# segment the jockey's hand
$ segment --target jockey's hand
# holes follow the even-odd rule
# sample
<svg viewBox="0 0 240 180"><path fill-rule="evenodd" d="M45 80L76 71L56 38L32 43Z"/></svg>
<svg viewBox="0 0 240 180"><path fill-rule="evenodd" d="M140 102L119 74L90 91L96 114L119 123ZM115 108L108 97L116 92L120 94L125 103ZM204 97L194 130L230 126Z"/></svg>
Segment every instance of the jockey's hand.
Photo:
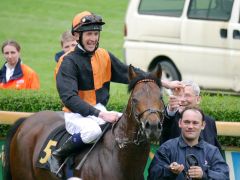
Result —
<svg viewBox="0 0 240 180"><path fill-rule="evenodd" d="M202 179L203 175L203 171L201 167L199 166L191 166L188 171L189 178L190 177L196 179Z"/></svg>
<svg viewBox="0 0 240 180"><path fill-rule="evenodd" d="M102 119L107 122L113 123L117 121L119 117L118 114L119 113L113 112L104 112L102 111L100 112L98 117Z"/></svg>
<svg viewBox="0 0 240 180"><path fill-rule="evenodd" d="M176 162L174 162L170 164L169 168L172 173L176 174L180 174L184 169L184 168L183 164L179 164Z"/></svg>

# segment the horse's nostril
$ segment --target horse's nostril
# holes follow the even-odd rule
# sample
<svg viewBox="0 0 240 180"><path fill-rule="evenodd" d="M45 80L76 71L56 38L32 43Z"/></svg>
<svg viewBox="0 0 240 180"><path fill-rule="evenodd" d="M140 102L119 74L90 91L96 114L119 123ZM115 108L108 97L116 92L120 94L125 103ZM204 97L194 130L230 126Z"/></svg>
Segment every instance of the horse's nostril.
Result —
<svg viewBox="0 0 240 180"><path fill-rule="evenodd" d="M147 121L145 125L146 130L147 129L150 128L150 123Z"/></svg>

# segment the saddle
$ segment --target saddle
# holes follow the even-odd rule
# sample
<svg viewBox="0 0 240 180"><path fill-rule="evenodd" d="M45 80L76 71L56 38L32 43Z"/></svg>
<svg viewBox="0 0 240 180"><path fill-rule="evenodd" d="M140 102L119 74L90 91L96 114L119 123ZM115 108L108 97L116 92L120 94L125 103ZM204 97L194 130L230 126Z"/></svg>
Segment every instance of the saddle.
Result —
<svg viewBox="0 0 240 180"><path fill-rule="evenodd" d="M62 144L66 142L66 140L70 138L71 134L68 133L65 128L65 124L62 124L54 129L49 135L41 148L41 150L38 157L38 160L35 166L39 168L44 168L42 169L50 170L49 163L48 165L48 160L54 150L57 149L62 146ZM67 163L67 167L73 167L74 161L74 154L72 157L71 155ZM106 124L100 126L101 129L104 130L106 126ZM88 146L86 146L86 148L90 148L92 146L90 145ZM105 130L109 130L111 128L109 125L108 128Z"/></svg>
<svg viewBox="0 0 240 180"><path fill-rule="evenodd" d="M57 127L51 132L46 140L43 145L39 154L37 164L36 162L36 167L45 169L49 170L49 166L47 161L49 158L51 154L54 150L59 148L71 135L67 132L65 128L65 124L64 124Z"/></svg>

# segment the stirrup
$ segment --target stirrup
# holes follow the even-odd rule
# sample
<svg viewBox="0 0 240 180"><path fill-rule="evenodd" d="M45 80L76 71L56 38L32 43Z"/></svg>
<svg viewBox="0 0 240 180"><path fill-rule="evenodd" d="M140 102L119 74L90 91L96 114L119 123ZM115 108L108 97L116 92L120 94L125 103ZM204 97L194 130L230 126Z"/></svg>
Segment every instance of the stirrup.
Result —
<svg viewBox="0 0 240 180"><path fill-rule="evenodd" d="M52 155L51 156L48 161L49 166L50 170L50 172L51 172L58 177L61 178L63 177L63 172L61 170L63 166L63 163L60 163L58 159Z"/></svg>
<svg viewBox="0 0 240 180"><path fill-rule="evenodd" d="M63 170L62 169L65 164L66 164L70 157L70 156L66 158L65 159L63 163L62 163L55 174L57 175L55 176L62 178L63 176Z"/></svg>
<svg viewBox="0 0 240 180"><path fill-rule="evenodd" d="M58 169L58 170L54 172L54 171L51 170L51 167L50 170L50 171L58 177L61 178L63 178L64 174L63 170L62 170L64 165L66 164L70 157L69 155L67 158L66 157L63 163L59 163L61 164ZM50 166L50 163L49 164Z"/></svg>

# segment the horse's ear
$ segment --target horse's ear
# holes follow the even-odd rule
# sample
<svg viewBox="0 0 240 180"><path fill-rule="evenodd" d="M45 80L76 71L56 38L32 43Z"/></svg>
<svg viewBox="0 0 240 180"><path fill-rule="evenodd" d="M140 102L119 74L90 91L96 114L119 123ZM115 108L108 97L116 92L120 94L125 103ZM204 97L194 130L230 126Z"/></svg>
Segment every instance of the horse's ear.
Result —
<svg viewBox="0 0 240 180"><path fill-rule="evenodd" d="M162 75L162 70L161 65L159 62L156 67L151 73L155 78L160 79L161 79Z"/></svg>
<svg viewBox="0 0 240 180"><path fill-rule="evenodd" d="M133 67L130 63L128 70L129 77L129 81L130 81L136 77L137 77L137 73L135 71L134 65Z"/></svg>

